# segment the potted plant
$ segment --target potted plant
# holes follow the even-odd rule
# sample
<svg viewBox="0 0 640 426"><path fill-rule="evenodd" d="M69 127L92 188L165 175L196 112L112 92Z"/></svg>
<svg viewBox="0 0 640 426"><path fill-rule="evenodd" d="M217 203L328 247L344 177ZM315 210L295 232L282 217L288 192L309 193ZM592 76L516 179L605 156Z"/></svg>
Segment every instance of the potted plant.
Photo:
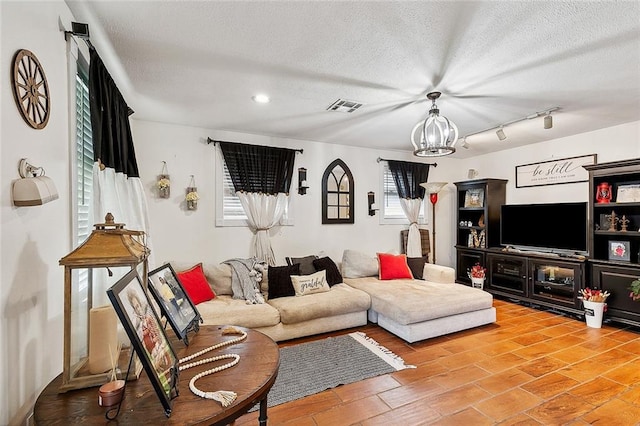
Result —
<svg viewBox="0 0 640 426"><path fill-rule="evenodd" d="M637 279L633 281L632 280L630 287L627 289L630 290L629 296L633 301L637 301L640 300L640 278Z"/></svg>
<svg viewBox="0 0 640 426"><path fill-rule="evenodd" d="M482 289L486 275L486 268L482 267L479 263L477 263L468 271L468 275L472 283L472 287Z"/></svg>
<svg viewBox="0 0 640 426"><path fill-rule="evenodd" d="M602 324L603 313L606 311L606 300L610 294L610 292L586 288L579 290L580 294L579 299L582 299L585 310L585 317L587 326L594 328L601 328Z"/></svg>

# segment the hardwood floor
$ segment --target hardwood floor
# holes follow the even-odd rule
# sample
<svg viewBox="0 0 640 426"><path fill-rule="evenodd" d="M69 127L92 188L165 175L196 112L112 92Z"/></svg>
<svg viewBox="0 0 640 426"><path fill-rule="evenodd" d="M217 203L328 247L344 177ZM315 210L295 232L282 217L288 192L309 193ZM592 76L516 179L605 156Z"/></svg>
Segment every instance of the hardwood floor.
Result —
<svg viewBox="0 0 640 426"><path fill-rule="evenodd" d="M602 329L590 328L582 321L500 300L494 300L499 317L495 324L410 344L372 324L358 329L417 367L343 386L268 409L269 425L404 425L584 425L591 424L614 425L640 425L640 335L634 329L604 324ZM236 421L236 425L257 425L257 413L250 413ZM283 346L328 336L323 335L282 343ZM354 330L346 330L331 335L344 334Z"/></svg>

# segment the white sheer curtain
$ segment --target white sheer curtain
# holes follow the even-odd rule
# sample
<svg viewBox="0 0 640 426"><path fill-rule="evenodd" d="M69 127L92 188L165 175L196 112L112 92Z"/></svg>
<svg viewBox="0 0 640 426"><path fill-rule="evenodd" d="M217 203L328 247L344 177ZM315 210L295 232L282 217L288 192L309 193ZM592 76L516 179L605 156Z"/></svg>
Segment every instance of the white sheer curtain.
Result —
<svg viewBox="0 0 640 426"><path fill-rule="evenodd" d="M269 234L269 229L277 225L284 213L288 202L289 195L282 193L274 195L260 193L239 191L235 193L239 198L244 210L247 215L249 227L254 233L254 238L252 250L252 255L266 262L271 266L276 266L276 261L271 245Z"/></svg>
<svg viewBox="0 0 640 426"><path fill-rule="evenodd" d="M423 200L422 198L409 199L407 198L400 198L400 204L405 215L410 223L407 240L406 253L408 257L421 257L422 253L421 238L418 226L418 221L421 207Z"/></svg>
<svg viewBox="0 0 640 426"><path fill-rule="evenodd" d="M147 204L142 183L139 177L129 178L124 174L107 167L102 171L96 161L93 168L93 207L89 216L92 220L92 224L105 222L106 213L112 213L115 223L123 223L128 230L144 231L146 245L150 249L149 264L153 265L150 233L149 232L149 222ZM94 297L99 299L93 301L94 306L99 306L110 303L106 295L106 290L120 278L121 274L115 273L113 277L109 277L105 269L94 269ZM122 273L128 272L129 268L122 268Z"/></svg>

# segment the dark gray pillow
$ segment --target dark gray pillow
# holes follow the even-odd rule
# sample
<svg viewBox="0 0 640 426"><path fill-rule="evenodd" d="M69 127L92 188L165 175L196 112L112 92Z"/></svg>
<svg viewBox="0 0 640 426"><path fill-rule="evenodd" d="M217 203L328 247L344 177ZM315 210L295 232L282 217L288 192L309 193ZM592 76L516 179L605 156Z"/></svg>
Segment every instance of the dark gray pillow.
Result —
<svg viewBox="0 0 640 426"><path fill-rule="evenodd" d="M268 267L268 295L269 299L274 299L280 297L295 296L295 291L290 278L291 275L300 275L299 264L288 266L272 266Z"/></svg>
<svg viewBox="0 0 640 426"><path fill-rule="evenodd" d="M314 260L313 263L317 271L326 270L326 280L330 287L343 282L343 278L337 266L330 257L324 257L319 259Z"/></svg>
<svg viewBox="0 0 640 426"><path fill-rule="evenodd" d="M286 257L287 264L290 265L300 264L300 275L309 275L318 271L314 266L313 261L319 258L314 255L310 255L303 257Z"/></svg>
<svg viewBox="0 0 640 426"><path fill-rule="evenodd" d="M407 263L413 275L414 279L418 279L423 280L423 274L424 266L426 262L426 257L407 257Z"/></svg>

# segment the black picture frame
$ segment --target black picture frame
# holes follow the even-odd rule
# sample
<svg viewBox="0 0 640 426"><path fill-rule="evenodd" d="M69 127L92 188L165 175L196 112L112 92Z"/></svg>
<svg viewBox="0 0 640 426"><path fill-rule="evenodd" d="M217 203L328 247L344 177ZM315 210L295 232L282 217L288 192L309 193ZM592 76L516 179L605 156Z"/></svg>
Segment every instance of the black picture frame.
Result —
<svg viewBox="0 0 640 426"><path fill-rule="evenodd" d="M611 261L617 261L630 262L630 241L609 241L608 260Z"/></svg>
<svg viewBox="0 0 640 426"><path fill-rule="evenodd" d="M148 288L152 296L159 307L161 312L161 316L165 317L178 338L188 345L188 332L192 330L199 331L199 324L202 320L201 316L197 309L188 296L177 276L176 272L170 264L167 263L148 273Z"/></svg>
<svg viewBox="0 0 640 426"><path fill-rule="evenodd" d="M169 418L171 411L171 401L178 393L178 367L179 361L175 352L169 341L157 315L151 304L137 271L133 269L106 291L136 354L139 358L146 373L163 407L165 415Z"/></svg>

